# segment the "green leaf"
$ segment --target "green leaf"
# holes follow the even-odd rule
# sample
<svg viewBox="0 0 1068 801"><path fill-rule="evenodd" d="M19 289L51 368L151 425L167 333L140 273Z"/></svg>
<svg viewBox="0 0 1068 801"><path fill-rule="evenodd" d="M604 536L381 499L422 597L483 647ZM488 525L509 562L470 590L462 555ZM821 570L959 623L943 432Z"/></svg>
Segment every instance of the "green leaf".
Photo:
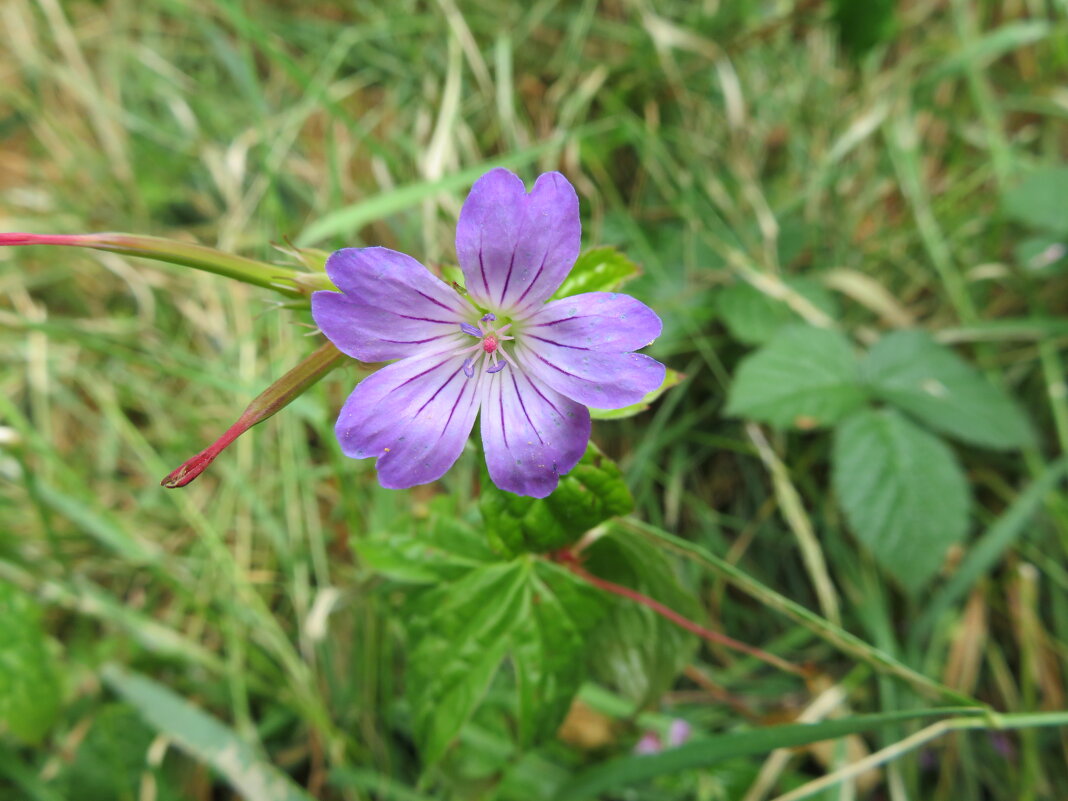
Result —
<svg viewBox="0 0 1068 801"><path fill-rule="evenodd" d="M1030 424L1020 407L1003 391L946 347L938 344L922 331L896 331L881 338L862 362L862 372L875 395L905 411L931 427L967 442L988 447L1005 449L1023 447L1033 443L1034 437Z"/></svg>
<svg viewBox="0 0 1068 801"><path fill-rule="evenodd" d="M611 292L616 290L629 280L641 273L637 265L610 246L588 250L579 256L567 277L553 296L553 300L577 294L596 291Z"/></svg>
<svg viewBox="0 0 1068 801"><path fill-rule="evenodd" d="M856 2L856 0L834 0L833 4L832 21L838 29L839 37L846 49L855 55L861 55L881 43L889 41L897 27L895 12L896 4L895 0L869 0L865 2Z"/></svg>
<svg viewBox="0 0 1068 801"><path fill-rule="evenodd" d="M642 706L658 696L670 685L692 657L697 643L695 637L646 607L626 599L616 598L608 615L592 633L590 639L591 668L598 678L612 685L637 705ZM702 613L694 597L679 584L671 564L662 553L640 536L627 530L615 527L610 536L602 537L586 550L585 568L594 575L638 591L688 618L696 618Z"/></svg>
<svg viewBox="0 0 1068 801"><path fill-rule="evenodd" d="M139 791L148 776L154 781L157 790L156 801L177 801L188 798L181 792L181 777L175 769L189 766L173 759L163 765L146 764L146 755L157 735L128 704L109 703L94 709L88 732L78 745L71 758L62 760L61 772L51 783L59 789L62 798L84 801L132 801L139 797Z"/></svg>
<svg viewBox="0 0 1068 801"><path fill-rule="evenodd" d="M311 801L311 797L290 778L272 765L228 727L164 686L142 675L130 672L116 665L107 665L102 672L102 677L111 690L132 705L152 728L168 737L180 748L194 758L208 765L221 776L239 793L250 801Z"/></svg>
<svg viewBox="0 0 1068 801"><path fill-rule="evenodd" d="M57 665L40 622L40 610L32 598L11 584L0 580L0 693L0 729L5 728L17 737L29 743L38 742L48 731L55 721L59 707L61 691Z"/></svg>
<svg viewBox="0 0 1068 801"><path fill-rule="evenodd" d="M1054 234L1068 233L1068 166L1050 165L1029 174L1016 185L1005 192L1002 198L1002 205L1007 216L1036 230Z"/></svg>
<svg viewBox="0 0 1068 801"><path fill-rule="evenodd" d="M426 519L419 521L403 521L408 532L401 534L389 532L369 537L353 537L351 546L365 566L396 581L414 584L426 584L455 580L478 566L500 560L500 556L490 548L484 533L465 520L456 516L451 504L438 503L436 498Z"/></svg>
<svg viewBox="0 0 1068 801"><path fill-rule="evenodd" d="M687 377L673 369L668 368L665 373L665 377L661 385L647 394L642 400L635 404L618 409L611 410L590 408L590 414L593 419L610 420L627 418L638 414L645 410L665 392L683 381Z"/></svg>
<svg viewBox="0 0 1068 801"><path fill-rule="evenodd" d="M780 329L787 325L801 323L801 317L784 301L770 296L748 283L738 282L720 291L715 296L716 308L728 330L735 339L748 345L761 345L771 340ZM785 279L785 284L832 318L837 317L838 311L833 295L817 282L800 278Z"/></svg>
<svg viewBox="0 0 1068 801"><path fill-rule="evenodd" d="M525 560L483 566L471 571L461 579L427 593L417 602L411 630L414 643L407 680L416 736L424 761L431 765L439 760L464 723L468 720L486 691L509 646L515 631L529 612L530 596L527 576L530 566Z"/></svg>
<svg viewBox="0 0 1068 801"><path fill-rule="evenodd" d="M487 479L479 501L487 535L503 553L546 552L569 545L595 526L612 517L629 513L633 507L633 500L617 465L591 444L577 466L561 478L557 489L545 499L523 497L498 489Z"/></svg>
<svg viewBox="0 0 1068 801"><path fill-rule="evenodd" d="M790 326L783 329L764 347L742 360L730 389L726 414L744 416L780 427L812 428L834 424L860 407L866 401L866 392L861 382L857 360L850 342L838 331L807 326Z"/></svg>
<svg viewBox="0 0 1068 801"><path fill-rule="evenodd" d="M589 633L607 611L610 601L605 595L560 566L544 560L536 560L531 578L533 593L530 611L520 621L513 638L512 659L516 672L518 696L518 724L520 744L525 747L552 737L561 724L585 676L585 658Z"/></svg>
<svg viewBox="0 0 1068 801"><path fill-rule="evenodd" d="M894 410L861 411L835 429L831 480L852 529L880 565L913 594L931 579L943 562L949 546L960 541L967 531L969 496L966 480L951 450L936 437L914 425Z"/></svg>

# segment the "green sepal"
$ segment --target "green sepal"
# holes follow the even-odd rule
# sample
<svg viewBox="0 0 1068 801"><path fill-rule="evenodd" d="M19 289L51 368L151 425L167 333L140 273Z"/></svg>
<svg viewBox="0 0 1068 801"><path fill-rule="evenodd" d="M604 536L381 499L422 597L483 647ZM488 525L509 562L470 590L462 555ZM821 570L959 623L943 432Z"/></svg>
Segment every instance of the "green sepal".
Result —
<svg viewBox="0 0 1068 801"><path fill-rule="evenodd" d="M610 292L615 291L628 281L638 276L641 271L636 264L612 247L601 247L588 250L579 256L567 277L552 297L558 299L582 293L593 292Z"/></svg>

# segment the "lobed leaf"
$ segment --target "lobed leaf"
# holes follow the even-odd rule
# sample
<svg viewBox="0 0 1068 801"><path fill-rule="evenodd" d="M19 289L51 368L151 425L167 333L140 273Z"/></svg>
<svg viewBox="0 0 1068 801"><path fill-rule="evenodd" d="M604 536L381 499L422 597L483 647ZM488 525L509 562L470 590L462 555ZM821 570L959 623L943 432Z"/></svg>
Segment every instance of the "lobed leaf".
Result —
<svg viewBox="0 0 1068 801"><path fill-rule="evenodd" d="M617 688L638 706L648 703L669 687L679 673L692 657L697 643L694 637L646 607L625 599L615 599L608 615L590 636L591 669L595 676ZM661 552L639 535L615 526L610 536L602 537L586 550L586 568L594 575L636 590L691 618L700 616L700 608L693 595L680 585L671 564Z"/></svg>
<svg viewBox="0 0 1068 801"><path fill-rule="evenodd" d="M502 553L545 552L565 547L599 524L612 517L629 513L633 507L633 500L617 465L591 443L577 466L561 478L557 489L544 500L519 496L498 489L486 479L480 499L480 506L487 535Z"/></svg>

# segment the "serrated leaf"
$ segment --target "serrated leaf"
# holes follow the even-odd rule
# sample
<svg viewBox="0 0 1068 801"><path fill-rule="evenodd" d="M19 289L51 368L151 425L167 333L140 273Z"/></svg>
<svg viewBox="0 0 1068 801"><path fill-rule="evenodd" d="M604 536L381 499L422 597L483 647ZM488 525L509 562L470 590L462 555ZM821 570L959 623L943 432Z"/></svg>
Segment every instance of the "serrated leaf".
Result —
<svg viewBox="0 0 1068 801"><path fill-rule="evenodd" d="M659 696L671 683L692 657L696 644L696 638L646 607L626 599L613 599L610 611L590 636L591 669L596 677L615 687L639 707ZM615 527L610 535L601 538L586 550L585 568L594 575L641 592L685 616L695 619L701 612L693 596L679 584L671 565L659 550L635 533Z"/></svg>
<svg viewBox="0 0 1068 801"><path fill-rule="evenodd" d="M145 676L130 672L116 665L108 665L101 674L110 689L134 707L152 728L165 735L186 753L206 764L223 777L246 799L258 801L311 801L311 797L290 778L259 755L254 749L227 726L164 686Z"/></svg>
<svg viewBox="0 0 1068 801"><path fill-rule="evenodd" d="M730 389L726 414L746 417L780 427L814 428L833 424L843 419L866 402L867 393L861 382L857 359L849 340L838 331L807 326L789 326L781 330L762 348L741 361Z"/></svg>
<svg viewBox="0 0 1068 801"><path fill-rule="evenodd" d="M394 580L402 583L425 584L456 579L482 564L499 561L501 557L489 548L485 534L463 519L449 516L448 505L436 504L444 507L441 511L432 511L430 515L413 526L410 522L405 525L410 529L405 533L383 533L368 537L353 538L351 546L365 566Z"/></svg>
<svg viewBox="0 0 1068 801"><path fill-rule="evenodd" d="M665 373L665 378L659 387L651 391L638 403L618 409L611 410L590 408L590 414L593 419L609 420L622 419L636 415L644 411L665 392L682 382L687 377L674 369L668 368Z"/></svg>
<svg viewBox="0 0 1068 801"><path fill-rule="evenodd" d="M716 308L728 330L735 339L748 345L758 345L768 343L783 326L801 323L801 317L784 301L771 297L748 283L740 282L719 291L715 297ZM838 310L833 295L821 285L811 280L800 278L785 279L785 284L833 319L837 316Z"/></svg>
<svg viewBox="0 0 1068 801"><path fill-rule="evenodd" d="M585 251L579 256L567 277L554 294L553 300L581 293L600 291L608 292L615 291L629 280L640 274L640 269L636 264L612 247L602 247Z"/></svg>
<svg viewBox="0 0 1068 801"><path fill-rule="evenodd" d="M923 331L896 331L881 338L862 362L862 373L875 395L905 411L931 427L967 442L993 448L1005 449L1023 447L1033 442L1034 436L1029 421L1015 401L952 351L934 341Z"/></svg>
<svg viewBox="0 0 1068 801"><path fill-rule="evenodd" d="M591 529L612 517L629 513L633 507L633 500L618 467L591 443L577 466L561 478L557 489L544 500L515 495L498 489L485 480L480 502L486 533L501 551L508 554L551 551L569 545Z"/></svg>
<svg viewBox="0 0 1068 801"><path fill-rule="evenodd" d="M531 577L533 592L530 613L520 623L513 638L512 659L516 672L518 696L518 724L520 744L526 746L543 741L554 734L561 724L585 676L584 655L588 646L587 635L608 610L609 598L559 565L538 559Z"/></svg>
<svg viewBox="0 0 1068 801"><path fill-rule="evenodd" d="M11 584L0 580L0 691L0 729L5 728L17 737L27 742L34 743L40 740L52 726L58 713L60 698L60 680L55 658L49 648L46 635L41 625L39 608L32 598Z"/></svg>
<svg viewBox="0 0 1068 801"><path fill-rule="evenodd" d="M1044 167L1026 176L1016 185L1005 192L1002 198L1002 206L1009 217L1034 229L1054 234L1068 233L1068 166L1057 165Z"/></svg>
<svg viewBox="0 0 1068 801"><path fill-rule="evenodd" d="M431 764L439 760L462 726L467 721L485 693L507 650L514 632L529 612L530 597L527 576L530 566L525 560L482 566L471 571L461 579L429 592L419 600L413 618L412 633L415 644L410 656L408 692L412 707L416 737L425 762Z"/></svg>
<svg viewBox="0 0 1068 801"><path fill-rule="evenodd" d="M832 465L833 486L853 532L880 564L912 594L921 589L938 571L950 546L964 539L968 524L969 493L965 477L953 453L945 444L892 409L863 411L846 420L835 429Z"/></svg>

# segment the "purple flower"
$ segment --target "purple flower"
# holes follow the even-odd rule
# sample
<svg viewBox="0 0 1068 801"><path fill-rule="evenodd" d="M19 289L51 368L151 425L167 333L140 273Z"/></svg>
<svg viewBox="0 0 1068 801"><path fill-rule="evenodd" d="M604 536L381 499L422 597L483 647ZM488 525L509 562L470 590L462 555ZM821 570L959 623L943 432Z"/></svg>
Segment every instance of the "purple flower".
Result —
<svg viewBox="0 0 1068 801"><path fill-rule="evenodd" d="M481 431L490 477L499 488L525 496L546 497L584 454L590 433L589 407L612 409L633 404L661 384L666 368L648 356L632 352L650 343L661 331L661 319L643 303L620 293L592 292L546 302L567 276L578 255L580 243L579 199L570 183L557 172L540 175L529 195L519 177L498 167L478 179L464 203L456 230L456 251L468 291L464 297L409 256L383 248L341 249L327 259L326 272L341 292L318 291L311 298L315 323L341 351L364 362L398 360L359 382L340 412L335 431L344 454L354 458L376 457L380 482L386 488L405 488L439 479L458 458L481 409Z"/></svg>

